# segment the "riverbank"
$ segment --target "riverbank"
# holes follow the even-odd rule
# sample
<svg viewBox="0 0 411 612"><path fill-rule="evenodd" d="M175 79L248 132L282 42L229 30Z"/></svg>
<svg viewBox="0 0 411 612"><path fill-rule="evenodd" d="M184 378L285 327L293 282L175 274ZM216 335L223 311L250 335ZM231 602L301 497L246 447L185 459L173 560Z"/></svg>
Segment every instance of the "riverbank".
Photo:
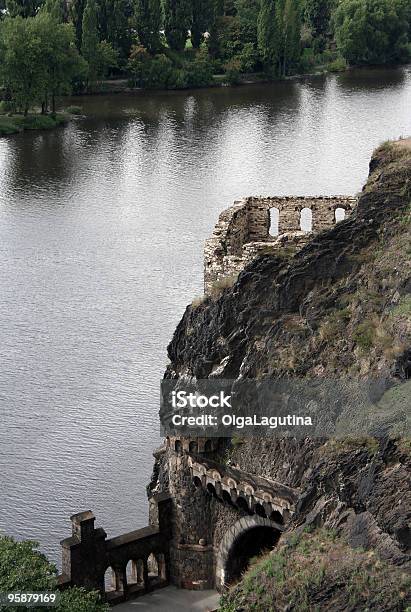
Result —
<svg viewBox="0 0 411 612"><path fill-rule="evenodd" d="M0 136L10 135L22 132L28 130L48 130L63 125L67 124L70 119L70 115L63 113L59 113L55 115L49 115L31 114L26 116L20 115L0 115Z"/></svg>

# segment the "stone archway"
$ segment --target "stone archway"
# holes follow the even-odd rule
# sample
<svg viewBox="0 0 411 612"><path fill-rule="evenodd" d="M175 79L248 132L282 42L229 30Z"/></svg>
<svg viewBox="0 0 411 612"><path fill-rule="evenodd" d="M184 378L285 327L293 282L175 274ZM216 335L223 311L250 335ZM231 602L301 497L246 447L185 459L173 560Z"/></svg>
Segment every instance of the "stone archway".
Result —
<svg viewBox="0 0 411 612"><path fill-rule="evenodd" d="M277 543L281 534L277 526L270 520L257 515L251 516L244 516L229 529L221 541L217 557L216 570L216 586L219 590L229 585L235 580L240 578L242 573L247 569L250 559L266 550L271 550Z"/></svg>

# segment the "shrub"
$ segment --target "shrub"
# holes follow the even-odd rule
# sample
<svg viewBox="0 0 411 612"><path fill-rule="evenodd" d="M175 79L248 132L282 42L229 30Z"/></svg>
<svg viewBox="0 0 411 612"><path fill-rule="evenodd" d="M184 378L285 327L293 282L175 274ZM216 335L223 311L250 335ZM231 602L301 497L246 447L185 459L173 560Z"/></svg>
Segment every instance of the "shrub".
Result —
<svg viewBox="0 0 411 612"><path fill-rule="evenodd" d="M65 109L67 114L74 115L81 115L82 113L82 108L79 106L72 105L70 106L69 106Z"/></svg>
<svg viewBox="0 0 411 612"><path fill-rule="evenodd" d="M231 85L238 85L240 82L241 66L241 62L237 56L225 64L225 68L226 72L225 71L226 81Z"/></svg>

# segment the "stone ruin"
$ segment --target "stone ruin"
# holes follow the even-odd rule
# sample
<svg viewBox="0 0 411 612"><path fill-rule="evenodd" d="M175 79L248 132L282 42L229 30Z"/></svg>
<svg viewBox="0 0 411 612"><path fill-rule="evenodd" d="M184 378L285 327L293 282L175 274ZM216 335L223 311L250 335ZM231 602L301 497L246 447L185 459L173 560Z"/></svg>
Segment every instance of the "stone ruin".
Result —
<svg viewBox="0 0 411 612"><path fill-rule="evenodd" d="M209 294L217 285L236 277L240 271L256 257L261 254L281 252L285 254L301 249L311 239L313 234L330 228L350 214L358 202L356 198L346 196L324 197L248 197L236 202L229 208L222 212L211 236L205 243L204 256L204 286L205 294Z"/></svg>

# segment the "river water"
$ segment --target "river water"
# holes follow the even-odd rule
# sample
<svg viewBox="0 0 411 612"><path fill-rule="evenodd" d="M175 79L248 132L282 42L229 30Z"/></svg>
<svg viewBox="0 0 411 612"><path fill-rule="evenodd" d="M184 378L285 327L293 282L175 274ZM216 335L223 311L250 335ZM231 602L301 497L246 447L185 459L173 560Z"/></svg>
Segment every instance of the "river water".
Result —
<svg viewBox="0 0 411 612"><path fill-rule="evenodd" d="M69 514L91 508L110 537L147 524L145 488L151 473L153 449L159 444L158 406L159 382L167 362L166 347L187 303L202 293L202 246L222 210L242 195L325 194L356 194L365 182L371 151L382 141L411 133L411 67L397 70L372 70L265 85L197 91L106 96L71 100L83 107L85 117L62 129L46 133L28 133L0 140L0 530L17 537L36 539L53 561L60 562L59 540L70 534Z"/></svg>

